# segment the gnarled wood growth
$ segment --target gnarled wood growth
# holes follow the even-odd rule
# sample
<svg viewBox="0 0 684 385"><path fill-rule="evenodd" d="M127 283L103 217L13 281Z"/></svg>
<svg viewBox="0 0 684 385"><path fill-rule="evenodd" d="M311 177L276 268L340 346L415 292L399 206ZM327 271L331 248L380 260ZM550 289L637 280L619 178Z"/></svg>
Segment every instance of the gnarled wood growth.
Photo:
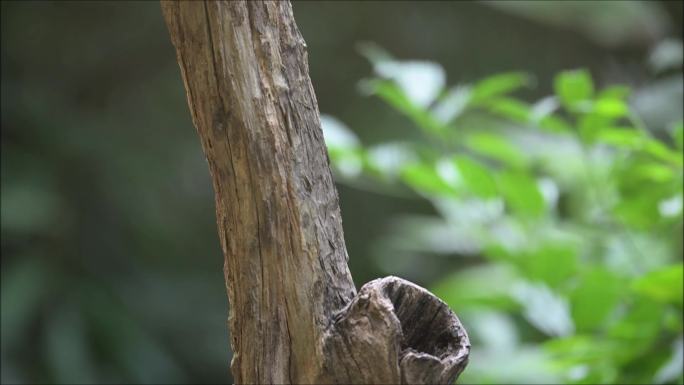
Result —
<svg viewBox="0 0 684 385"><path fill-rule="evenodd" d="M338 202L320 126L318 107L308 73L306 47L294 21L290 2L232 1L162 2L162 9L177 55L192 116L206 156L214 184L219 235L225 258L224 270L231 308L230 323L233 353L232 370L236 383L447 383L453 381L466 364L470 343L459 321L445 304L425 290L400 278L390 277L368 283L357 294L349 271Z"/></svg>

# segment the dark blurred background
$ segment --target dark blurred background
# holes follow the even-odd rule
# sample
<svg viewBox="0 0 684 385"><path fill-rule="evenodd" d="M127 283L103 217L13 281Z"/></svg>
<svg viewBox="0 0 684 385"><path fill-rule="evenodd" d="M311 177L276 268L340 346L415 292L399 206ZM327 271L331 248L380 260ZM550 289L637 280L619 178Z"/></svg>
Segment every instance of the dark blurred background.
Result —
<svg viewBox="0 0 684 385"><path fill-rule="evenodd" d="M2 295L2 383L230 383L230 354L226 323L228 309L208 169L191 122L178 67L157 2L58 1L2 1L2 37L2 175ZM681 79L659 83L648 57L653 48L668 38L682 39L682 1L578 2L311 2L294 2L295 17L308 45L311 76L321 112L337 117L351 127L365 144L379 143L388 138L417 135L410 123L377 99L361 96L356 83L371 74L371 65L357 50L359 42L374 42L400 59L419 59L440 62L448 72L448 83L467 82L501 71L524 70L536 75L538 87L526 92L533 98L551 93L552 75L563 69L582 67L590 69L599 84L622 82L642 92L645 119L658 120L664 100L681 100ZM340 185L339 190L351 270L357 286L377 277L393 273L427 286L459 266L455 260L428 254L407 262L393 261L382 250L395 214L432 212L425 200L388 196Z"/></svg>

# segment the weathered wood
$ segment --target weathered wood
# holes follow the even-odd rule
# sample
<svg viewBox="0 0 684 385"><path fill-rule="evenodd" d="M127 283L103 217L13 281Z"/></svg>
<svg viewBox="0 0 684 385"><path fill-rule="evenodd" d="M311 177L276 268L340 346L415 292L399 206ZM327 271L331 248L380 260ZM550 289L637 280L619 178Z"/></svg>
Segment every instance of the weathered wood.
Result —
<svg viewBox="0 0 684 385"><path fill-rule="evenodd" d="M455 314L443 302L423 288L397 277L389 277L372 281L363 286L353 301L334 317L332 325L325 335L326 362L332 365L325 370L332 377L330 382L343 383L394 384L440 384L452 383L465 367L470 347L467 335Z"/></svg>
<svg viewBox="0 0 684 385"><path fill-rule="evenodd" d="M451 382L465 366L469 347L468 339L456 316L443 303L422 288L397 278L372 281L357 295L348 267L337 194L334 186L320 126L318 107L308 73L306 47L294 21L291 6L288 1L162 2L162 9L177 55L194 124L199 134L214 185L219 236L225 258L224 270L231 311L229 319L233 350L232 371L236 383L348 383Z"/></svg>

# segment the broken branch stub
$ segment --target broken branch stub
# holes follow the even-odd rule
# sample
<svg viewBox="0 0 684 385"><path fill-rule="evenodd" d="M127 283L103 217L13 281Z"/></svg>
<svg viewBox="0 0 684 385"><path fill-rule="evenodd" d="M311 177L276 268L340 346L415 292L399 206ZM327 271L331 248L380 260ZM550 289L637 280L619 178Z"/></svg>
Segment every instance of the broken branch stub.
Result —
<svg viewBox="0 0 684 385"><path fill-rule="evenodd" d="M470 346L467 334L457 317L446 304L423 288L403 279L391 276L366 283L347 306L335 315L325 337L325 351L328 358L326 368L333 382L341 383L430 384L451 384L467 365Z"/></svg>

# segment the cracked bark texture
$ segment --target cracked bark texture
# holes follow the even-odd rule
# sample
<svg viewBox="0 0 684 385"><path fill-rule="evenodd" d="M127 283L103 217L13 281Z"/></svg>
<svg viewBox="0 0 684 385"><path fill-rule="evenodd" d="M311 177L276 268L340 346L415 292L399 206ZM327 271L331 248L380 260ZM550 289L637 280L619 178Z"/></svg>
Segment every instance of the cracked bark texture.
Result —
<svg viewBox="0 0 684 385"><path fill-rule="evenodd" d="M308 73L306 46L297 28L289 1L208 1L162 2L162 9L176 53L186 91L188 103L210 170L214 186L219 237L225 258L224 270L231 311L229 318L233 356L231 367L235 383L451 383L466 365L469 348L468 338L458 319L445 304L424 289L393 276L368 283L357 294L348 267L339 206L320 127L318 107Z"/></svg>

